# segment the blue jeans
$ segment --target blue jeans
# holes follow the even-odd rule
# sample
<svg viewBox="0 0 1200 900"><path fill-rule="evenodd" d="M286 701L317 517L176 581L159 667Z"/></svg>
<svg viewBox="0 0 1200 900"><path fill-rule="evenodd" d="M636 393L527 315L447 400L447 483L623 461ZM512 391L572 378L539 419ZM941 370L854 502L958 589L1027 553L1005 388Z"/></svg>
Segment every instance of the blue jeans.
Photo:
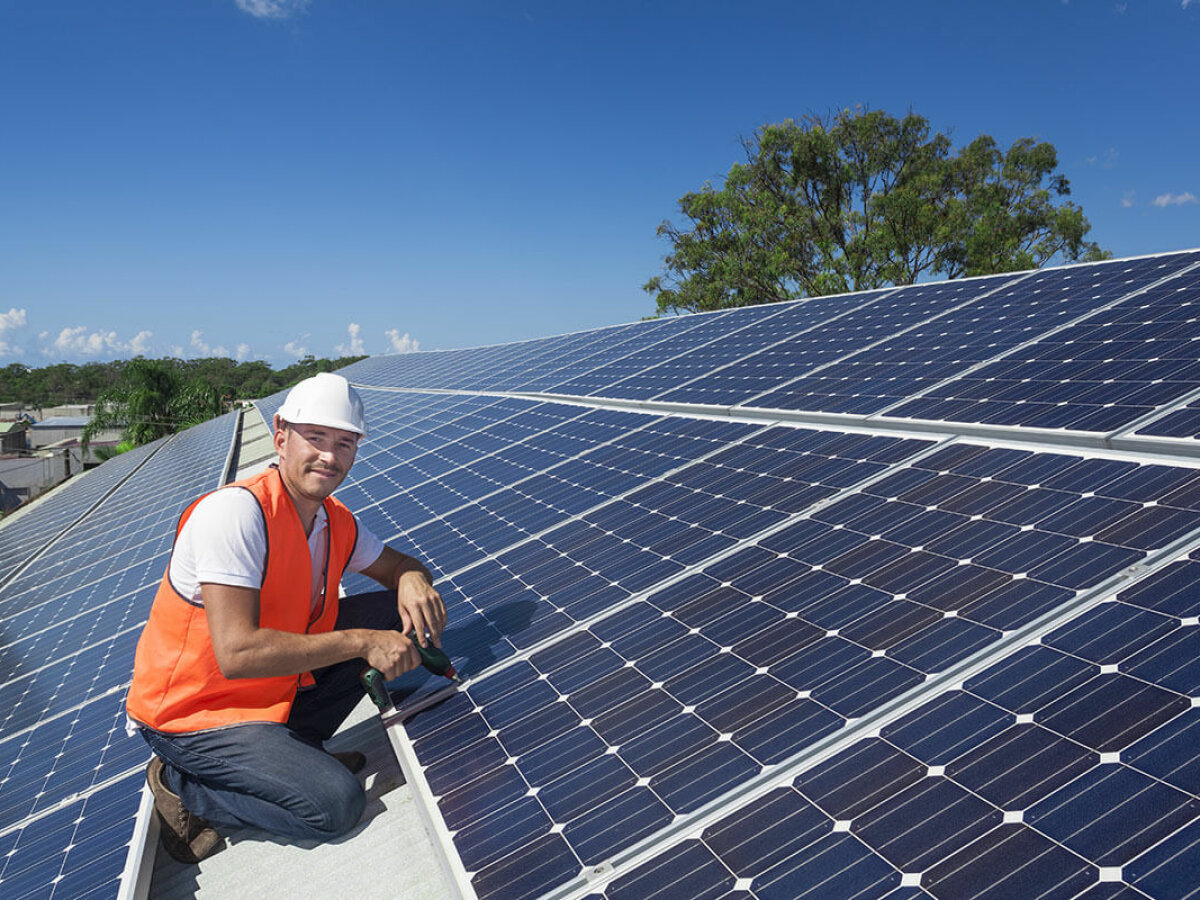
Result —
<svg viewBox="0 0 1200 900"><path fill-rule="evenodd" d="M328 840L346 833L356 825L366 804L362 785L341 763L322 749L323 742L331 737L365 693L358 677L366 662L356 658L313 672L317 684L297 694L287 724L253 723L182 734L170 734L142 727L142 734L155 754L166 762L164 778L189 811L219 826L258 828L284 838ZM395 593L385 590L342 599L335 628L401 628Z"/></svg>

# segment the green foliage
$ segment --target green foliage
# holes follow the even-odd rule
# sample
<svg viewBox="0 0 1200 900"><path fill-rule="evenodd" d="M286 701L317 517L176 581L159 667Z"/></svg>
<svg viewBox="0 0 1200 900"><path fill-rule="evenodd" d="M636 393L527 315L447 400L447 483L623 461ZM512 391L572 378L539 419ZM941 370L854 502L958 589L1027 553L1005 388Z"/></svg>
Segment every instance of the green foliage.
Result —
<svg viewBox="0 0 1200 900"><path fill-rule="evenodd" d="M179 369L162 360L135 358L124 367L122 382L101 392L96 401L96 413L82 432L81 443L85 450L96 434L106 430L120 429L124 440L136 445L146 444L166 435L210 419L224 411L220 395L213 385L197 378L184 376Z"/></svg>
<svg viewBox="0 0 1200 900"><path fill-rule="evenodd" d="M734 165L720 189L708 184L678 201L690 225L684 230L665 220L657 231L672 244L661 276L650 279L643 289L655 296L659 313L719 309L911 283L924 273L952 278L1039 267L1056 258L1073 261L1107 257L1096 244L1083 240L1090 227L1078 206L1055 199L1069 195L1067 178L1054 172L1058 160L1054 146L1023 138L1002 153L991 136L981 136L954 155L947 135L932 132L926 119L911 112L900 120L880 111L845 110L836 115L764 125L744 144L748 162Z"/></svg>
<svg viewBox="0 0 1200 900"><path fill-rule="evenodd" d="M39 368L13 363L0 369L0 402L21 402L30 407L41 408L63 404L95 402L104 391L116 388L124 383L126 369L144 358L78 365L65 363ZM286 388L319 371L334 371L364 358L360 356L335 359L319 359L308 356L278 372L262 361L239 362L226 358L208 358L189 360L166 358L150 361L175 370L185 380L195 379L210 385L226 403L264 397Z"/></svg>

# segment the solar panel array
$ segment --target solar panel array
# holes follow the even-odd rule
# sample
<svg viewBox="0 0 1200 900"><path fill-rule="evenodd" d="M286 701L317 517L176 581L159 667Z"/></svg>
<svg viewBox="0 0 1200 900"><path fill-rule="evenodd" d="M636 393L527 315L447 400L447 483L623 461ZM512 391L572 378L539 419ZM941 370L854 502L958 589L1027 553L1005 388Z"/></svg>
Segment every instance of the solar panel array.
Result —
<svg viewBox="0 0 1200 900"><path fill-rule="evenodd" d="M469 682L455 690L420 670L392 685L403 712L388 720L400 755L462 897L1189 897L1200 891L1200 753L1195 676L1200 530L1196 353L1200 252L1186 252L664 319L507 345L366 359L344 371L363 393L372 429L339 496L387 542L428 562L449 607L444 646ZM58 539L16 542L0 605L6 673L0 792L0 895L112 897L146 750L122 734L120 705L132 654L182 504L219 481L231 426L220 422L178 437L86 500L38 526ZM269 422L282 394L257 404Z"/></svg>
<svg viewBox="0 0 1200 900"><path fill-rule="evenodd" d="M45 897L75 898L116 896L137 812L148 750L142 741L125 735L124 693L131 676L133 650L170 551L176 519L191 498L220 484L237 419L231 414L124 455L69 483L2 531L11 562L9 578L0 588L0 657L3 661L0 708L0 894L6 898Z"/></svg>
<svg viewBox="0 0 1200 900"><path fill-rule="evenodd" d="M1102 449L1115 434L1136 448L1139 430L1185 406L1200 385L1192 346L1200 255L1189 253L738 310L497 348L367 360L345 373L362 387L372 421L395 422L408 404L440 408L448 419L431 432L373 434L341 496L381 535L432 564L451 615L444 642L469 684L449 692L421 672L398 681L397 747L438 831L463 897L1190 896L1199 859L1200 793L1184 776L1200 766L1191 728L1198 687L1163 680L1189 667L1196 613L1125 612L1128 591L1173 575L1200 538L1200 472L1186 449L1171 459ZM1046 695L1024 705L987 693L1017 681L1042 684ZM940 425L940 433L904 433L909 424ZM1062 681L1064 659L1076 662L1077 681Z"/></svg>

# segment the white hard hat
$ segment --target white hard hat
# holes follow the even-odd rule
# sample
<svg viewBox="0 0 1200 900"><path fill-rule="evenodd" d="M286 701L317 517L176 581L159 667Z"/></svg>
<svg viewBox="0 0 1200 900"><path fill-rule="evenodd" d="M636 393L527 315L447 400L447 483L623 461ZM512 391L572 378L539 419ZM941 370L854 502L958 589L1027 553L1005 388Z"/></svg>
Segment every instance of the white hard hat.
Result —
<svg viewBox="0 0 1200 900"><path fill-rule="evenodd" d="M358 394L345 378L336 374L323 372L299 382L289 392L277 415L287 423L319 425L354 432L365 437L367 430L363 402Z"/></svg>

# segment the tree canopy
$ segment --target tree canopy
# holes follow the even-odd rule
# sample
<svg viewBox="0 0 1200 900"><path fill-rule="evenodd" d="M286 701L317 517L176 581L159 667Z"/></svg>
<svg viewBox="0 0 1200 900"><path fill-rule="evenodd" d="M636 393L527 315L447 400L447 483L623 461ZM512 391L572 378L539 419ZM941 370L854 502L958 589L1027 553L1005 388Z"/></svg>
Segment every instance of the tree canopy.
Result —
<svg viewBox="0 0 1200 900"><path fill-rule="evenodd" d="M664 220L657 232L671 243L662 274L643 285L655 298L660 313L718 309L913 283L923 274L954 278L1036 268L1055 260L1082 261L1108 257L1097 244L1084 239L1091 227L1079 207L1068 201L1069 182L1057 169L1055 146L1023 137L1004 152L990 135L981 135L954 154L949 136L932 130L926 118L910 112L900 120L884 112L858 109L765 125L743 143L748 161L734 165L719 189L708 183L678 200L687 228Z"/></svg>
<svg viewBox="0 0 1200 900"><path fill-rule="evenodd" d="M36 408L72 403L94 402L103 391L117 387L125 378L125 370L135 359L81 364L62 363L38 368L14 362L0 369L0 402L20 402ZM207 358L184 360L170 357L155 361L178 372L183 378L196 378L210 385L226 400L254 399L270 395L320 371L333 371L364 358L359 356L334 359L316 358L309 355L284 368L276 370L263 361L238 362L227 358Z"/></svg>
<svg viewBox="0 0 1200 900"><path fill-rule="evenodd" d="M223 412L221 396L212 385L198 378L185 376L164 361L135 358L124 367L123 376L119 383L102 391L96 401L96 412L82 432L81 443L85 449L94 437L102 431L120 429L124 443L135 446L147 443L174 432L208 420Z"/></svg>

